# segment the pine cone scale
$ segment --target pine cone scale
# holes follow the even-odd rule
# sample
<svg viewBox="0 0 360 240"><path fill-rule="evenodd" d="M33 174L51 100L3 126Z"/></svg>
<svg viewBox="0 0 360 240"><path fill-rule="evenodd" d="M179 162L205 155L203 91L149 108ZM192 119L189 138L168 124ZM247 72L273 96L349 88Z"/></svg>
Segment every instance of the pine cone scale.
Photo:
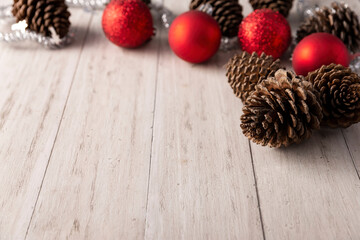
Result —
<svg viewBox="0 0 360 240"><path fill-rule="evenodd" d="M36 1L32 0L14 0L12 12L16 18L17 22L24 20L26 20L29 29L45 35L46 36L51 36L52 34L49 28L54 27L55 31L61 38L65 36L69 31L70 23L69 19L70 15L64 0L40 0Z"/></svg>
<svg viewBox="0 0 360 240"><path fill-rule="evenodd" d="M324 118L321 124L330 127L341 127L345 128L360 121L360 77L349 69L340 65L330 64L331 65L324 66L308 75L306 79L314 84L314 87L319 90L322 96L322 107L324 115Z"/></svg>
<svg viewBox="0 0 360 240"><path fill-rule="evenodd" d="M273 76L280 67L280 60L273 61L272 57L261 53L260 57L255 53L251 54L251 55L246 52L241 53L243 54L238 54L232 57L229 61L227 65L227 73L228 81L233 90L235 95L243 101L248 97L255 88L256 84L257 84L269 76Z"/></svg>
<svg viewBox="0 0 360 240"><path fill-rule="evenodd" d="M208 3L213 7L213 11L212 15L219 25L222 32L223 36L229 37L233 37L237 36L238 30L239 25L243 18L242 11L242 7L237 0L192 0L189 7L192 10L196 10L202 5Z"/></svg>
<svg viewBox="0 0 360 240"><path fill-rule="evenodd" d="M323 116L320 102L319 93L314 89L313 85L292 73L281 69L279 69L273 77L269 77L258 84L253 92L246 101L241 118L241 127L245 136L249 138L257 144L266 145L273 147L287 146L293 143L298 143L310 136L313 129L318 129Z"/></svg>
<svg viewBox="0 0 360 240"><path fill-rule="evenodd" d="M274 11L277 11L286 17L287 17L291 9L293 4L293 0L251 0L249 1L255 11L257 9L262 9L266 8L271 9Z"/></svg>
<svg viewBox="0 0 360 240"><path fill-rule="evenodd" d="M350 50L355 51L359 48L360 44L360 26L357 14L350 9L346 4L341 4L333 2L330 7L323 7L322 9L315 11L315 15L309 18L303 23L302 23L297 32L297 40L298 42L304 38L304 37L317 32L324 32L332 34L338 37L347 45Z"/></svg>

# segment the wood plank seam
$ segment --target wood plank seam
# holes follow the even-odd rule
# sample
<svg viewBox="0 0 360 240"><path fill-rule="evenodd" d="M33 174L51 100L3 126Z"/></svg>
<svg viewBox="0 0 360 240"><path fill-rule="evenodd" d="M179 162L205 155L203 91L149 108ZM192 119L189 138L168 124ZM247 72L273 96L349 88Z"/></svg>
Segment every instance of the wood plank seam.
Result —
<svg viewBox="0 0 360 240"><path fill-rule="evenodd" d="M356 165L355 162L355 160L351 150L350 149L348 142L344 133L343 129L341 129L341 132L345 142L347 148L353 164L356 172L359 179L360 181L360 175L359 170Z"/></svg>
<svg viewBox="0 0 360 240"><path fill-rule="evenodd" d="M261 208L259 193L257 183L257 179L254 162L253 157L252 149L250 140L248 141L250 153L251 159L252 168L253 172L254 181L256 193L257 202L258 204L258 208L260 219L261 227L263 235L263 240L266 240L264 226L262 213Z"/></svg>
<svg viewBox="0 0 360 240"><path fill-rule="evenodd" d="M148 220L147 216L149 199L149 194L151 175L151 167L153 152L154 129L155 121L156 108L157 90L158 80L159 64L161 48L161 39L158 39L157 54L156 72L155 75L155 84L153 112L152 131L151 141L150 146L150 150L149 169L148 175L147 190L146 200L145 219L144 238L145 240L146 232L147 220ZM158 36L162 35L161 27ZM163 0L161 2L163 5Z"/></svg>
<svg viewBox="0 0 360 240"><path fill-rule="evenodd" d="M78 57L75 69L67 96L63 109L59 123L52 147L50 153L43 177L37 196L33 209L30 220L28 224L28 225L24 239L24 240L27 239L28 233L34 214L38 201L46 175L47 171L53 152L54 148L58 135L62 122L64 114L72 88L74 81L78 68L80 60L82 55L86 40L88 36L90 25L92 21L93 17L93 13L89 20L86 30Z"/></svg>

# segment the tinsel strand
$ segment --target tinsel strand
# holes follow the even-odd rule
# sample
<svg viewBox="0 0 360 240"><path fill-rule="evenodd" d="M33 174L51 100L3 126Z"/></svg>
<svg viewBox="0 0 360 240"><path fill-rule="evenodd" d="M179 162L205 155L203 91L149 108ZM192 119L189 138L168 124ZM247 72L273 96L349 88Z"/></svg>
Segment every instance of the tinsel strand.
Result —
<svg viewBox="0 0 360 240"><path fill-rule="evenodd" d="M65 0L66 3L71 7L77 7L92 10L99 10L104 9L106 5L111 1L109 0Z"/></svg>
<svg viewBox="0 0 360 240"><path fill-rule="evenodd" d="M44 46L45 47L52 49L58 49L63 47L67 45L71 42L73 38L73 35L74 34L70 33L59 41L54 41L54 39L50 37L46 37L33 31L25 30L27 31L15 31L7 33L0 33L0 41L9 43L13 43L28 40L36 42Z"/></svg>
<svg viewBox="0 0 360 240"><path fill-rule="evenodd" d="M151 3L150 6L151 9L154 10L154 11L157 16L157 18L160 18L160 21L162 25L166 28L169 28L171 24L174 20L176 17L170 10L159 3Z"/></svg>

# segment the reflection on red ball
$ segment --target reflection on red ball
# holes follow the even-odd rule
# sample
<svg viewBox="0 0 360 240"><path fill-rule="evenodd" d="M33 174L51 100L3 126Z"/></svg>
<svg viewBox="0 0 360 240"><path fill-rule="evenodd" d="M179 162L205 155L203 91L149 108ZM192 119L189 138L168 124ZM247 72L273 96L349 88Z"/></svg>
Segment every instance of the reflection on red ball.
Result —
<svg viewBox="0 0 360 240"><path fill-rule="evenodd" d="M153 26L153 22L151 14L149 9L143 1L139 0L112 0L106 7L103 13L102 20L102 26L105 34L108 39L115 44L122 47L133 48L140 46L151 38L154 32Z"/></svg>
<svg viewBox="0 0 360 240"><path fill-rule="evenodd" d="M304 38L296 47L293 54L292 61L293 67L296 73L296 74L306 76L308 73L317 69L324 65L328 65L332 63L340 64L346 67L349 67L350 56L348 51L344 43L340 39L333 35L328 33L314 33Z"/></svg>
<svg viewBox="0 0 360 240"><path fill-rule="evenodd" d="M270 55L274 58L279 58L286 51L289 46L291 42L291 30L289 24L285 18L279 13L273 11L269 9L259 9L261 10L256 10L246 17L242 22L239 27L239 31L238 36L239 40L242 50L250 53L255 52L260 55L263 52L268 55Z"/></svg>
<svg viewBox="0 0 360 240"><path fill-rule="evenodd" d="M221 31L216 21L212 17L205 13L198 11L189 11L177 17L171 25L169 32L169 43L171 48L175 53L179 57L186 61L193 63L198 63L206 61L216 53L220 45L221 37Z"/></svg>

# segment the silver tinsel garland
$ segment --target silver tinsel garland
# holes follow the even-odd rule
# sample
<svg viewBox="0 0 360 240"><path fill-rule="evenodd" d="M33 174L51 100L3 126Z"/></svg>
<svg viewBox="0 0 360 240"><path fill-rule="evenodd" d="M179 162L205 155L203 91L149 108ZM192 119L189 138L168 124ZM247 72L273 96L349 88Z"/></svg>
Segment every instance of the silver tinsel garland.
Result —
<svg viewBox="0 0 360 240"><path fill-rule="evenodd" d="M20 30L16 30L8 33L1 33L0 31L0 41L11 43L19 42L29 40L36 42L42 45L47 48L52 49L57 49L62 48L71 43L73 38L73 34L69 33L68 35L61 39L55 39L51 37L47 37L33 31L25 30L26 31Z"/></svg>
<svg viewBox="0 0 360 240"><path fill-rule="evenodd" d="M104 9L106 5L111 1L109 0L65 0L68 6L72 7L76 7L83 8L87 10L99 10Z"/></svg>

